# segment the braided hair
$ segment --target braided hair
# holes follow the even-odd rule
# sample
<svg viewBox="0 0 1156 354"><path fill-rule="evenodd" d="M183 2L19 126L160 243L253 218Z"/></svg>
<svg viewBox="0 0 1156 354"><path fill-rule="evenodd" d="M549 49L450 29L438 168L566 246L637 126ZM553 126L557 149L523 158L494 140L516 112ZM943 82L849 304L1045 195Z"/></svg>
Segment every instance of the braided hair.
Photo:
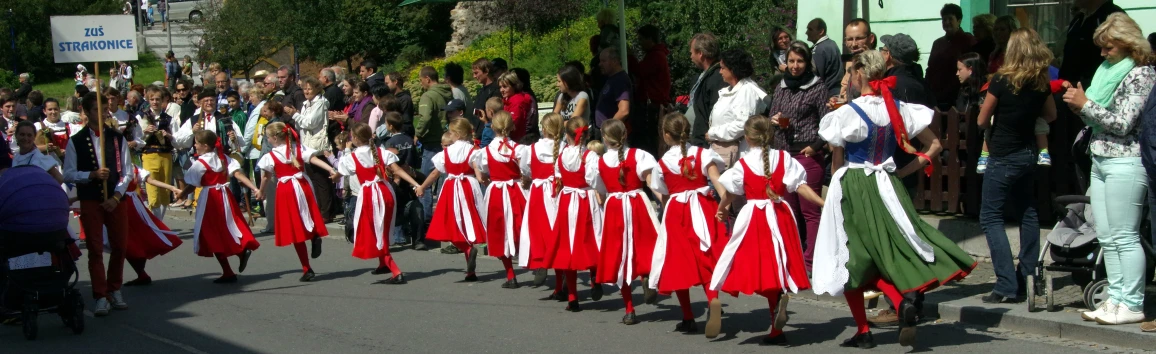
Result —
<svg viewBox="0 0 1156 354"><path fill-rule="evenodd" d="M772 199L777 199L781 197L771 189L771 177L769 156L771 152L771 145L773 141L773 134L770 119L761 115L751 116L744 126L744 133L752 145L763 147L762 157L765 187L765 191L768 197Z"/></svg>
<svg viewBox="0 0 1156 354"><path fill-rule="evenodd" d="M353 124L351 128L352 136L359 140L360 142L364 142L370 147L371 155L373 158L375 163L374 168L376 175L383 180L388 180L389 177L385 167L382 163L379 148L371 144L373 135L372 129L365 123L358 122ZM356 155L353 155L352 158L356 159Z"/></svg>
<svg viewBox="0 0 1156 354"><path fill-rule="evenodd" d="M294 142L291 136L288 126L282 122L276 122L266 125L266 138L272 141L284 141L287 151L287 158L292 166L299 169L302 168L302 162L298 160L297 151L293 146Z"/></svg>
<svg viewBox="0 0 1156 354"><path fill-rule="evenodd" d="M662 132L672 137L681 150L680 168L681 174L691 180L697 179L698 174L694 167L694 162L687 159L688 155L688 145L690 125L686 117L680 113L675 112L667 115L663 118Z"/></svg>
<svg viewBox="0 0 1156 354"><path fill-rule="evenodd" d="M602 123L602 128L603 142L610 148L617 149L619 162L619 174L618 179L620 184L626 185L626 170L625 166L626 162L626 127L620 120L608 120Z"/></svg>

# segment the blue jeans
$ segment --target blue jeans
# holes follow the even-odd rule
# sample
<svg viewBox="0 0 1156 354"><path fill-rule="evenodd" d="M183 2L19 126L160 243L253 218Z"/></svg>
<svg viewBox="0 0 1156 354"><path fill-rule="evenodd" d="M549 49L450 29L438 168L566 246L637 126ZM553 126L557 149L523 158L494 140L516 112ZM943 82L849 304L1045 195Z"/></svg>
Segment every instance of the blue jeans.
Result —
<svg viewBox="0 0 1156 354"><path fill-rule="evenodd" d="M425 213L425 217L427 222L432 219L433 211L433 206L436 201L434 196L437 192L445 177L443 174L436 183L432 186L430 190L425 192L420 198ZM422 145L422 153L421 170L422 174L427 176L435 169L432 160L435 155L443 150L439 145L430 146Z"/></svg>
<svg viewBox="0 0 1156 354"><path fill-rule="evenodd" d="M1093 156L1089 193L1096 232L1102 248L1108 283L1108 295L1112 302L1128 306L1132 311L1142 311L1144 299L1146 256L1140 242L1139 226L1142 219L1145 197L1148 187L1148 177L1139 157L1109 157Z"/></svg>
<svg viewBox="0 0 1156 354"><path fill-rule="evenodd" d="M983 182L980 222L985 233L997 279L993 292L1007 298L1017 298L1027 291L1023 287L1025 276L1034 274L1038 263L1040 230L1035 203L1035 171L1037 162L1034 150L1029 148L1001 157L990 156ZM1010 204L1010 214L1020 220L1020 245L1018 270L1014 264L1008 239L1004 226L1004 204Z"/></svg>

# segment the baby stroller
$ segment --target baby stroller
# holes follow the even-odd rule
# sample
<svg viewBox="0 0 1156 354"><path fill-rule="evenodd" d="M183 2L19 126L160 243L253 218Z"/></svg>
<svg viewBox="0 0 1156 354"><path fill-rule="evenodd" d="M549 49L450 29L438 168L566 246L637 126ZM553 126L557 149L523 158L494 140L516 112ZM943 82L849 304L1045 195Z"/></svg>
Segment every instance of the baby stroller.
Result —
<svg viewBox="0 0 1156 354"><path fill-rule="evenodd" d="M1042 310L1051 311L1054 307L1054 272L1063 272L1070 273L1075 284L1081 287L1083 303L1089 310L1093 310L1108 297L1107 290L1108 285L1102 251L1096 234L1089 195L1067 195L1058 197L1054 200L1061 208L1056 209L1064 213L1043 244L1035 275L1028 275L1025 280L1025 286L1027 290L1027 302L1029 311ZM1147 258L1145 278L1147 282L1152 283L1156 264L1156 254L1149 240L1151 223L1145 216L1140 225L1140 242ZM1077 143L1073 148L1073 156L1085 156L1087 144L1081 144L1090 133L1086 128L1076 139ZM1082 189L1087 190L1088 184L1082 168L1077 168L1077 180ZM1042 294L1046 299L1041 309L1036 302L1036 295ZM1045 265L1046 255L1051 255L1052 263ZM1142 215L1148 216L1146 210Z"/></svg>
<svg viewBox="0 0 1156 354"><path fill-rule="evenodd" d="M75 260L80 254L68 229L68 198L59 184L43 170L34 166L23 166L9 169L0 179L0 305L6 316L20 319L23 323L23 333L26 339L35 340L38 334L38 316L42 313L57 313L68 328L78 335L84 331L84 301L76 286L79 276Z"/></svg>

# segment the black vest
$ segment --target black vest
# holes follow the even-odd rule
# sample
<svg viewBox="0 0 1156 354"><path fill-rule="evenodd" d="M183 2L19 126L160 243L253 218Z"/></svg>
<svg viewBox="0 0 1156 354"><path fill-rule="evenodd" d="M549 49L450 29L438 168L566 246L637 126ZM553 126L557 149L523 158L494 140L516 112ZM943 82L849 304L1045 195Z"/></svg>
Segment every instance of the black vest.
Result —
<svg viewBox="0 0 1156 354"><path fill-rule="evenodd" d="M171 153L173 150L172 142L173 138L172 133L172 118L166 112L162 111L158 116L153 114L151 110L147 110L140 115L151 125L155 125L158 131L164 131L169 134L162 143L158 134L155 132L151 134L146 133L144 137L145 145L142 153Z"/></svg>
<svg viewBox="0 0 1156 354"><path fill-rule="evenodd" d="M216 133L222 145L225 149L227 154L231 153L234 149L233 148L232 143L228 137L228 132L233 131L233 120L228 116L214 111L213 115L216 127ZM195 127L202 118L203 120L203 114L198 115L191 116L191 126Z"/></svg>
<svg viewBox="0 0 1156 354"><path fill-rule="evenodd" d="M121 152L124 142L121 134L117 133L116 129L105 127L104 132L105 136L104 143L104 159L106 166L110 171L106 190L107 195L102 194L101 188L103 181L96 179L91 180L87 183L76 183L78 200L99 201L103 202L105 197L111 198L114 194L116 186L122 175L124 166L121 166L121 160L124 156L117 157ZM76 171L95 171L99 169L99 162L96 156L94 146L99 144L99 139L93 137L88 126L87 125L69 139L76 153Z"/></svg>

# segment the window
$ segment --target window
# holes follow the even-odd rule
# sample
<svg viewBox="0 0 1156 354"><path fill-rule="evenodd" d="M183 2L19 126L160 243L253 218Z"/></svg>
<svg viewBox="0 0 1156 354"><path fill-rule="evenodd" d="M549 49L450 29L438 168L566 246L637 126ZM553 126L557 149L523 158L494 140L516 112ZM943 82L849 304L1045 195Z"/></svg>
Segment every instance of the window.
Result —
<svg viewBox="0 0 1156 354"><path fill-rule="evenodd" d="M1062 55L1063 43L1066 37L1067 27L1072 18L1073 0L992 0L992 7L994 14L998 16L1009 15L1016 17L1020 26L1033 28L1039 33L1042 39L1058 58Z"/></svg>

